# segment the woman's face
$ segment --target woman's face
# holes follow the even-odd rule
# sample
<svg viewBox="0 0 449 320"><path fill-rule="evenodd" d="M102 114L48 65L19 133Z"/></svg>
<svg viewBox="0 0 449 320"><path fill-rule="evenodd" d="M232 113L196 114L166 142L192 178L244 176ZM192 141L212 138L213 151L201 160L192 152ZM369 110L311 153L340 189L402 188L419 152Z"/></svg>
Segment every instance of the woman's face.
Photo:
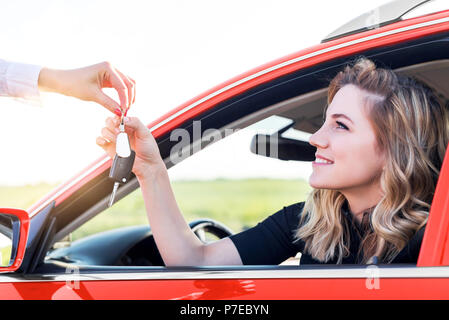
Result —
<svg viewBox="0 0 449 320"><path fill-rule="evenodd" d="M311 136L309 141L313 146L317 147L316 158L313 164L313 172L309 179L309 183L313 188L322 189L332 189L342 191L359 189L363 191L379 185L379 179L385 162L383 153L381 154L377 148L376 137L365 110L364 98L369 94L353 85L346 85L337 92L327 110L325 122L319 130ZM321 158L327 159L331 162L322 162Z"/></svg>

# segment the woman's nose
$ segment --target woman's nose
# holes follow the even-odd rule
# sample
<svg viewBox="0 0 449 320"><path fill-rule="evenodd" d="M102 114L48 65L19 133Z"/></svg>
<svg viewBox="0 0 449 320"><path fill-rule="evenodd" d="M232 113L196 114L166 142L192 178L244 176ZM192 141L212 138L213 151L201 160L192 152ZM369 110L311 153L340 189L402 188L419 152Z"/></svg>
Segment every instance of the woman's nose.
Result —
<svg viewBox="0 0 449 320"><path fill-rule="evenodd" d="M318 148L326 148L328 145L328 140L325 135L322 129L324 128L322 126L320 129L313 134L312 135L309 139L309 143L313 146L317 147Z"/></svg>

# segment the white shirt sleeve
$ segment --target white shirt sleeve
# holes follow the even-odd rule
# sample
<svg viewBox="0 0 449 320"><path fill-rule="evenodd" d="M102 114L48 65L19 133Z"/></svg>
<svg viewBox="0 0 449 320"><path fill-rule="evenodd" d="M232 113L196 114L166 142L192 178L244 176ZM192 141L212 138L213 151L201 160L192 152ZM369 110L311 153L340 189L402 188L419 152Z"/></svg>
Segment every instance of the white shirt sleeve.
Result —
<svg viewBox="0 0 449 320"><path fill-rule="evenodd" d="M42 68L41 66L21 63L11 62L0 59L0 96L5 96L35 100L39 100L40 95L38 88L38 82L39 74Z"/></svg>

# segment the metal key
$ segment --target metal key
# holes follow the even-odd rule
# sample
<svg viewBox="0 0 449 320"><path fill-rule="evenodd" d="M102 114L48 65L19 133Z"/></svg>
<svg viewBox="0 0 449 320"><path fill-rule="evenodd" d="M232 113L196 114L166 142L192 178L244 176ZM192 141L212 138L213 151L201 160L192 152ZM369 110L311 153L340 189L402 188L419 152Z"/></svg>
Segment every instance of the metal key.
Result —
<svg viewBox="0 0 449 320"><path fill-rule="evenodd" d="M111 207L114 201L118 187L122 184L126 183L129 179L133 165L135 157L135 152L130 149L129 140L127 135L124 129L123 116L119 127L120 131L117 137L116 146L116 154L113 161L109 174L109 178L114 179L114 185L113 190L111 196L109 200L108 207Z"/></svg>

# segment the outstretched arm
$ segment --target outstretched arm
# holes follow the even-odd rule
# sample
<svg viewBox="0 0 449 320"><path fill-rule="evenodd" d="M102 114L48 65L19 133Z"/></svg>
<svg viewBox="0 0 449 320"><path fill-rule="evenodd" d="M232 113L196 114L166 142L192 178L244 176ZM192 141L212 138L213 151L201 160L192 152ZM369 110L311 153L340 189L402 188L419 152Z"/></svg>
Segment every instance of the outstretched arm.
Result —
<svg viewBox="0 0 449 320"><path fill-rule="evenodd" d="M119 115L122 112L126 112L131 105L135 100L135 81L131 78L125 75L108 62L103 62L94 65L82 68L69 70L61 70L45 68L40 71L38 82L39 90L44 91L54 92L77 98L83 100L96 102L112 112ZM117 92L120 100L119 104L103 92L101 88L114 88Z"/></svg>
<svg viewBox="0 0 449 320"><path fill-rule="evenodd" d="M209 265L241 265L242 261L234 244L228 237L206 245L201 242L186 222L177 204L169 179L168 173L159 152L157 144L148 128L137 118L131 117L126 119L125 126L130 139L131 147L136 153L136 158L134 163L133 170L140 184L148 217L157 246L166 266ZM119 122L118 118L107 118L106 126L102 131L102 137L97 137L97 144L104 148L111 158L115 153L115 139Z"/></svg>
<svg viewBox="0 0 449 320"><path fill-rule="evenodd" d="M135 81L118 70L108 62L103 62L87 67L69 70L61 70L48 68L37 65L6 61L0 59L0 96L5 96L28 99L35 99L39 97L39 91L44 91L53 92L70 96L83 100L96 102L115 114L119 115L123 112L126 113L130 106L134 103L136 94ZM120 104L113 100L102 91L103 88L114 88L118 93Z"/></svg>

